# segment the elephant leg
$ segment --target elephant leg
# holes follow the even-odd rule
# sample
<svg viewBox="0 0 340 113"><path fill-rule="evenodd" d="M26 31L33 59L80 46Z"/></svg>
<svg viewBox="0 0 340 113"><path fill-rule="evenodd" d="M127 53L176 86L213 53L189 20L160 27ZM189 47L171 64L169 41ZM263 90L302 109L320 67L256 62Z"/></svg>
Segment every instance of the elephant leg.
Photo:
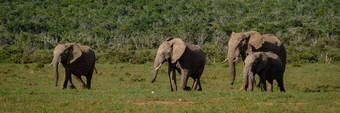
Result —
<svg viewBox="0 0 340 113"><path fill-rule="evenodd" d="M275 81L279 82L278 83L279 89L280 87L280 92L285 92L284 83L283 82L283 78L281 78Z"/></svg>
<svg viewBox="0 0 340 113"><path fill-rule="evenodd" d="M267 89L268 87L267 92L273 92L273 80L267 80L268 82L269 83Z"/></svg>
<svg viewBox="0 0 340 113"><path fill-rule="evenodd" d="M193 90L200 91L202 90L200 82L200 78L194 78L194 80L192 88Z"/></svg>
<svg viewBox="0 0 340 113"><path fill-rule="evenodd" d="M169 78L171 89L171 91L177 91L176 78L176 74L175 69L173 65L174 64L169 63L168 74L169 74Z"/></svg>
<svg viewBox="0 0 340 113"><path fill-rule="evenodd" d="M259 83L261 87L261 91L266 91L267 90L266 85L266 81L264 77L262 77L264 76L260 77L260 83Z"/></svg>
<svg viewBox="0 0 340 113"><path fill-rule="evenodd" d="M73 77L77 80L80 85L82 89L84 89L86 85L85 84L83 80L82 81L81 76L74 75Z"/></svg>
<svg viewBox="0 0 340 113"><path fill-rule="evenodd" d="M181 80L180 87L181 89L186 91L190 90L190 87L185 86L187 85L188 78L189 76L188 75L188 71L186 70L182 70L184 71L180 71L182 72L181 75Z"/></svg>
<svg viewBox="0 0 340 113"><path fill-rule="evenodd" d="M176 69L181 76L181 70L178 68L176 68Z"/></svg>
<svg viewBox="0 0 340 113"><path fill-rule="evenodd" d="M198 91L202 91L202 88L200 82L200 78L197 78L197 85L196 90Z"/></svg>
<svg viewBox="0 0 340 113"><path fill-rule="evenodd" d="M198 83L197 84L198 80L197 78L193 78L194 81L192 87L193 90L196 90Z"/></svg>
<svg viewBox="0 0 340 113"><path fill-rule="evenodd" d="M93 72L93 70L90 74L86 75L87 84L86 85L87 89L90 89L91 87L91 83Z"/></svg>
<svg viewBox="0 0 340 113"><path fill-rule="evenodd" d="M77 88L73 85L72 78L71 76L68 81L68 87L71 89L75 89Z"/></svg>
<svg viewBox="0 0 340 113"><path fill-rule="evenodd" d="M254 76L253 74L249 74L248 79L248 91L253 91L253 88Z"/></svg>
<svg viewBox="0 0 340 113"><path fill-rule="evenodd" d="M243 74L243 82L241 88L240 87L239 91L247 90L248 84L247 85L248 81L248 74Z"/></svg>
<svg viewBox="0 0 340 113"><path fill-rule="evenodd" d="M65 73L63 79L62 84L60 88L61 89L65 89L67 85L68 81L71 77L71 73L70 73L65 70Z"/></svg>

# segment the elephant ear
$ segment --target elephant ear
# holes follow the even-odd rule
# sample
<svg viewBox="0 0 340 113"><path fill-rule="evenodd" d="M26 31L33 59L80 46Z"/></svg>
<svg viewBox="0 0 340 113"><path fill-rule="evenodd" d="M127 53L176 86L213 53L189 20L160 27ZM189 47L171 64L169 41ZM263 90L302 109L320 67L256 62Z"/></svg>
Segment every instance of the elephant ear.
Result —
<svg viewBox="0 0 340 113"><path fill-rule="evenodd" d="M257 71L263 70L262 69L266 66L267 66L268 61L268 57L265 53L261 52L260 51L259 58L256 60L258 60Z"/></svg>
<svg viewBox="0 0 340 113"><path fill-rule="evenodd" d="M70 50L72 51L70 51L68 60L69 64L71 64L80 57L81 57L82 53L81 49L78 44L73 43L73 44L70 45Z"/></svg>
<svg viewBox="0 0 340 113"><path fill-rule="evenodd" d="M255 31L248 31L250 32L245 32L244 35L249 39L248 44L252 46L256 49L258 49L262 47L262 45L264 42L263 38L261 34Z"/></svg>
<svg viewBox="0 0 340 113"><path fill-rule="evenodd" d="M171 53L172 51L171 58L171 62L174 63L182 56L186 48L186 46L183 40L179 38L174 38L168 42L170 43L168 44L172 45L172 49Z"/></svg>

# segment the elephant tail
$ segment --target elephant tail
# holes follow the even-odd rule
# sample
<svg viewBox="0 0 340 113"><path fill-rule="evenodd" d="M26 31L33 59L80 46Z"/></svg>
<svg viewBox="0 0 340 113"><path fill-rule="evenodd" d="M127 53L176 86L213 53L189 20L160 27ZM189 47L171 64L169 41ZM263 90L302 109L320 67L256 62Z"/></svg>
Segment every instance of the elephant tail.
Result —
<svg viewBox="0 0 340 113"><path fill-rule="evenodd" d="M94 67L96 74L98 74L97 71L96 67Z"/></svg>

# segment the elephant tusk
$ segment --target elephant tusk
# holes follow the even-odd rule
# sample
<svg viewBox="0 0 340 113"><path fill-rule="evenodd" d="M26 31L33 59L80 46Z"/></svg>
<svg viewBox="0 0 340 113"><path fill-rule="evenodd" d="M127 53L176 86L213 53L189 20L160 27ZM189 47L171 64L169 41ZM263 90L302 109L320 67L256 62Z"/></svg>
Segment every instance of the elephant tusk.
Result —
<svg viewBox="0 0 340 113"><path fill-rule="evenodd" d="M228 62L228 58L226 59L222 62L220 63L222 64L226 62L227 60Z"/></svg>
<svg viewBox="0 0 340 113"><path fill-rule="evenodd" d="M238 59L238 57L236 57L236 59L232 62L236 62Z"/></svg>
<svg viewBox="0 0 340 113"><path fill-rule="evenodd" d="M52 66L54 64L52 63L47 66ZM62 63L58 63L58 67L60 64Z"/></svg>
<svg viewBox="0 0 340 113"><path fill-rule="evenodd" d="M222 62L220 63L222 64L228 61L228 58L226 59ZM236 62L238 59L238 57L235 57L237 58L233 61L231 62Z"/></svg>
<svg viewBox="0 0 340 113"><path fill-rule="evenodd" d="M161 64L156 68L154 69L157 70L161 67L161 65L163 64Z"/></svg>

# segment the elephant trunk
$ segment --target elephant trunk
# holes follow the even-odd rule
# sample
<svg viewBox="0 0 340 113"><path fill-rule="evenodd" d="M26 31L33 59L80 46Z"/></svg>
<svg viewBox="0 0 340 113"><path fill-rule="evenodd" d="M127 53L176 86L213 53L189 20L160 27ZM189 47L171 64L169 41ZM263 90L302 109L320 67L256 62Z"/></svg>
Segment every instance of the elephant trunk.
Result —
<svg viewBox="0 0 340 113"><path fill-rule="evenodd" d="M152 80L151 83L155 83L154 82L156 78L158 73L158 69L153 71L154 75Z"/></svg>
<svg viewBox="0 0 340 113"><path fill-rule="evenodd" d="M53 62L52 63L54 67L55 81L55 86L59 85L58 84L58 80L59 76L58 69L59 59L59 55L55 56L54 55Z"/></svg>
<svg viewBox="0 0 340 113"><path fill-rule="evenodd" d="M235 62L230 59L228 62L229 62L229 67L231 75L231 85L233 85L235 80L236 71L235 70Z"/></svg>
<svg viewBox="0 0 340 113"><path fill-rule="evenodd" d="M153 83L154 82L157 76L159 68L161 67L162 63L161 59L160 61L159 58L156 58L154 64L153 77L152 81L150 82Z"/></svg>

